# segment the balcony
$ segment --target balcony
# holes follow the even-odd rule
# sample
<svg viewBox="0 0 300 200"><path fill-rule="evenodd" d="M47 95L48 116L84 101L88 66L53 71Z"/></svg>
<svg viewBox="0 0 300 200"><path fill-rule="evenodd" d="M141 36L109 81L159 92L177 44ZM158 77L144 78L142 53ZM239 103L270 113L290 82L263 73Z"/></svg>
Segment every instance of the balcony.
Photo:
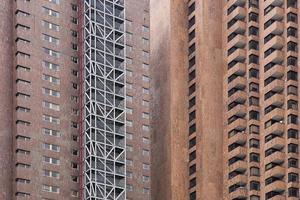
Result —
<svg viewBox="0 0 300 200"><path fill-rule="evenodd" d="M276 121L280 121L284 119L284 109L280 108L276 108L274 109L265 115L264 117L266 120L264 121L269 121L267 120L272 119Z"/></svg>
<svg viewBox="0 0 300 200"><path fill-rule="evenodd" d="M228 7L227 5L228 8L233 5L240 6L244 6L246 2L246 0L229 0L228 4L227 2Z"/></svg>
<svg viewBox="0 0 300 200"><path fill-rule="evenodd" d="M284 55L283 51L277 50L274 51L269 55L265 58L265 64L272 62L278 64L282 63L284 59Z"/></svg>
<svg viewBox="0 0 300 200"><path fill-rule="evenodd" d="M265 87L264 86L264 91L268 92L269 91L273 91L278 93L282 91L283 91L284 87L284 80L278 79L277 79L273 81Z"/></svg>
<svg viewBox="0 0 300 200"><path fill-rule="evenodd" d="M285 182L280 180L279 180L277 181L276 181L270 184L265 186L265 189L266 193L267 193L271 191L280 192L284 191L286 188Z"/></svg>
<svg viewBox="0 0 300 200"><path fill-rule="evenodd" d="M284 24L282 22L276 21L270 25L265 31L264 29L264 37L272 33L273 34L277 35L281 35L283 33L284 29Z"/></svg>
<svg viewBox="0 0 300 200"><path fill-rule="evenodd" d="M272 39L267 42L264 46L264 50L270 49L271 48L278 49L282 49L284 45L284 41L283 37L279 36L274 36Z"/></svg>
<svg viewBox="0 0 300 200"><path fill-rule="evenodd" d="M283 105L284 103L284 96L282 94L276 93L278 94L275 94L264 102L265 107L272 105L279 107Z"/></svg>
<svg viewBox="0 0 300 200"><path fill-rule="evenodd" d="M228 125L228 130L232 130L235 129L239 131L245 130L247 125L247 123L245 119L239 118L235 120L235 121Z"/></svg>
<svg viewBox="0 0 300 200"><path fill-rule="evenodd" d="M247 111L247 109L245 105L242 105L240 104L236 106L229 111L227 112L227 116L230 117L234 115L238 116L239 117L244 117L246 115Z"/></svg>
<svg viewBox="0 0 300 200"><path fill-rule="evenodd" d="M228 35L232 34L230 33L244 34L246 30L246 23L241 21L237 21L235 24L228 29Z"/></svg>
<svg viewBox="0 0 300 200"><path fill-rule="evenodd" d="M286 200L286 197L282 195L277 195L273 197L268 200Z"/></svg>
<svg viewBox="0 0 300 200"><path fill-rule="evenodd" d="M243 132L239 132L237 133L228 139L228 143L229 145L235 143L241 144L245 144L247 140L247 135Z"/></svg>
<svg viewBox="0 0 300 200"><path fill-rule="evenodd" d="M228 90L231 90L229 89L235 88L241 90L245 88L247 83L247 81L245 77L240 77L240 76L236 78L228 84Z"/></svg>
<svg viewBox="0 0 300 200"><path fill-rule="evenodd" d="M283 0L266 0L264 3L264 8L269 7L267 6L272 5L276 7L276 6L280 7L283 3Z"/></svg>
<svg viewBox="0 0 300 200"><path fill-rule="evenodd" d="M236 7L227 17L228 21L233 20L231 19L241 20L245 18L246 16L246 9L242 7Z"/></svg>
<svg viewBox="0 0 300 200"><path fill-rule="evenodd" d="M231 102L236 102L242 104L246 101L247 97L247 95L245 91L240 90L238 91L237 91L232 95L228 98L228 104L233 103Z"/></svg>
<svg viewBox="0 0 300 200"><path fill-rule="evenodd" d="M246 157L247 153L247 149L244 147L240 146L236 148L228 153L228 157L231 158L235 157L239 158L243 158Z"/></svg>
<svg viewBox="0 0 300 200"><path fill-rule="evenodd" d="M278 151L277 151L272 154L266 157L265 156L264 163L266 164L271 163L271 162L279 164L283 162L284 162L285 158L285 153Z"/></svg>
<svg viewBox="0 0 300 200"><path fill-rule="evenodd" d="M247 40L245 36L238 34L240 35L238 35L227 44L228 49L229 49L235 46L235 47L240 48L244 48L246 44L246 42Z"/></svg>
<svg viewBox="0 0 300 200"><path fill-rule="evenodd" d="M280 137L276 137L266 143L264 148L267 149L273 148L278 150L282 149L285 145L285 141L284 138Z"/></svg>
<svg viewBox="0 0 300 200"><path fill-rule="evenodd" d="M229 194L230 198L230 199L247 198L247 188L243 187L239 187L241 188L238 188L233 192Z"/></svg>
<svg viewBox="0 0 300 200"><path fill-rule="evenodd" d="M232 68L229 69L227 73L229 76L235 74L239 76L243 76L246 72L246 64L244 63L239 63L235 64Z"/></svg>
<svg viewBox="0 0 300 200"><path fill-rule="evenodd" d="M265 177L268 178L273 176L274 177L279 178L284 176L285 174L285 168L280 166L277 166L273 168L272 169L265 172Z"/></svg>
<svg viewBox="0 0 300 200"><path fill-rule="evenodd" d="M240 174L228 180L228 185L231 185L239 183L247 183L247 176L242 174Z"/></svg>
<svg viewBox="0 0 300 200"><path fill-rule="evenodd" d="M233 164L229 166L229 170L230 172L235 171L242 172L246 171L247 167L247 162L242 160L240 160L238 161Z"/></svg>
<svg viewBox="0 0 300 200"><path fill-rule="evenodd" d="M271 77L271 76L276 78L280 78L284 76L285 68L284 66L280 65L276 64L278 65L275 65L267 71L266 71L265 75L265 79Z"/></svg>
<svg viewBox="0 0 300 200"><path fill-rule="evenodd" d="M230 62L234 60L239 62L243 62L246 58L246 51L243 49L239 49L235 50L232 54L228 56L228 62Z"/></svg>
<svg viewBox="0 0 300 200"><path fill-rule="evenodd" d="M278 7L274 7L265 17L265 22L271 19L278 21L281 21L283 19L284 15L284 10L282 8Z"/></svg>
<svg viewBox="0 0 300 200"><path fill-rule="evenodd" d="M282 135L284 131L284 124L278 122L273 124L264 131L265 132L265 136L270 135L268 134Z"/></svg>

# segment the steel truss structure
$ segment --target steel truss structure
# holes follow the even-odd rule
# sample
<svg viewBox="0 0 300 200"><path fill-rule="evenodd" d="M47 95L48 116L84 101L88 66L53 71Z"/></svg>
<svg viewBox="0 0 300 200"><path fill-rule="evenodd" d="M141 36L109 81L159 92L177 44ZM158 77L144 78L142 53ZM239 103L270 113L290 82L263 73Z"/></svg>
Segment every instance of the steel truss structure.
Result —
<svg viewBox="0 0 300 200"><path fill-rule="evenodd" d="M83 24L84 48L84 70L83 77L84 81L83 92L84 103L83 116L83 143L84 147L83 156L83 195L86 200L126 200L126 169L125 160L126 156L125 119L125 52L125 19L124 0L84 0L84 20Z"/></svg>

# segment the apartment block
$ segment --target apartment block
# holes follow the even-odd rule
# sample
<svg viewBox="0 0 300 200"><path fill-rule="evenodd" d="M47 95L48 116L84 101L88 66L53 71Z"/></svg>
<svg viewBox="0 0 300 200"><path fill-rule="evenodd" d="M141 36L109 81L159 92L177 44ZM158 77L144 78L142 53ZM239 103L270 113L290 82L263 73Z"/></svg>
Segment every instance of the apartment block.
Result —
<svg viewBox="0 0 300 200"><path fill-rule="evenodd" d="M134 200L142 199L146 200L150 199L150 147L151 135L150 120L151 114L150 109L151 97L150 88L151 82L149 60L149 47L150 43L149 20L149 0L125 0L126 24L126 76L126 95L126 106L127 126L126 130L127 134L127 150L126 154L127 164L127 199Z"/></svg>
<svg viewBox="0 0 300 200"><path fill-rule="evenodd" d="M298 80L298 23L299 3L295 0L215 0L207 1L189 0L185 1L155 0L150 3L151 39L151 60L154 98L152 128L153 126L152 161L152 198L157 199L204 199L217 200L221 199L240 200L268 200L299 199L299 163Z"/></svg>
<svg viewBox="0 0 300 200"><path fill-rule="evenodd" d="M81 199L150 199L150 108L149 37L149 1L121 0L87 0L83 1L73 0L0 0L0 21L1 77L0 111L1 125L0 190L0 199L7 200L36 199L40 200ZM128 63L129 69L125 70ZM133 165L129 165L131 159Z"/></svg>

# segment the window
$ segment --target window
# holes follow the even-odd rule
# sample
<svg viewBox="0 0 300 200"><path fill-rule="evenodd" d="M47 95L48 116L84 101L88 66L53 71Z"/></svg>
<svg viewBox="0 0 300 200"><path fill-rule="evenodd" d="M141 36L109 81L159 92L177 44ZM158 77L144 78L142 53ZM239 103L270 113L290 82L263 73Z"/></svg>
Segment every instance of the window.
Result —
<svg viewBox="0 0 300 200"><path fill-rule="evenodd" d="M48 115L43 115L42 120L43 118L43 121L55 124L60 124L60 119L56 117Z"/></svg>
<svg viewBox="0 0 300 200"><path fill-rule="evenodd" d="M149 113L144 112L143 111L142 116L144 119L149 119L150 117Z"/></svg>
<svg viewBox="0 0 300 200"><path fill-rule="evenodd" d="M249 120L254 119L255 120L259 120L260 116L259 118L259 112L255 111L250 111L249 114Z"/></svg>
<svg viewBox="0 0 300 200"><path fill-rule="evenodd" d="M259 140L255 139L250 139L249 144L250 147L255 148L259 148Z"/></svg>
<svg viewBox="0 0 300 200"><path fill-rule="evenodd" d="M298 94L297 87L292 85L289 85L287 89L287 94L289 95L290 94L297 95Z"/></svg>
<svg viewBox="0 0 300 200"><path fill-rule="evenodd" d="M26 113L30 112L30 109L29 108L21 107L22 106L17 106L16 109L17 112L28 112Z"/></svg>
<svg viewBox="0 0 300 200"><path fill-rule="evenodd" d="M133 134L131 133L126 133L126 137L128 140L132 140L133 138Z"/></svg>
<svg viewBox="0 0 300 200"><path fill-rule="evenodd" d="M144 75L142 76L142 80L146 82L150 82L150 78L148 76Z"/></svg>
<svg viewBox="0 0 300 200"><path fill-rule="evenodd" d="M249 99L249 104L250 106L254 105L255 106L259 106L259 99L256 97L251 96Z"/></svg>
<svg viewBox="0 0 300 200"><path fill-rule="evenodd" d="M249 9L250 7L259 8L259 0L249 0Z"/></svg>
<svg viewBox="0 0 300 200"><path fill-rule="evenodd" d="M259 29L256 27L253 26L249 27L249 36L253 35L258 36L259 34Z"/></svg>
<svg viewBox="0 0 300 200"><path fill-rule="evenodd" d="M259 57L256 55L253 54L249 55L249 64L259 64Z"/></svg>
<svg viewBox="0 0 300 200"><path fill-rule="evenodd" d="M250 153L250 162L260 162L260 159L259 154L255 153Z"/></svg>
<svg viewBox="0 0 300 200"><path fill-rule="evenodd" d="M142 125L142 130L148 132L150 131L150 129L149 125Z"/></svg>
<svg viewBox="0 0 300 200"><path fill-rule="evenodd" d="M55 4L59 4L59 0L47 0L50 2Z"/></svg>
<svg viewBox="0 0 300 200"><path fill-rule="evenodd" d="M298 168L298 159L293 158L289 158L291 159L288 159L288 165L289 169L290 167L293 168Z"/></svg>
<svg viewBox="0 0 300 200"><path fill-rule="evenodd" d="M46 128L42 128L42 133L46 135L58 137L60 137L60 132L59 131Z"/></svg>
<svg viewBox="0 0 300 200"><path fill-rule="evenodd" d="M56 71L59 71L59 65L46 61L42 61L42 66L45 68Z"/></svg>
<svg viewBox="0 0 300 200"><path fill-rule="evenodd" d="M128 102L132 102L133 101L133 97L128 95L127 94L126 99Z"/></svg>
<svg viewBox="0 0 300 200"><path fill-rule="evenodd" d="M17 97L25 99L29 99L30 97L30 95L18 92L16 93L16 97Z"/></svg>
<svg viewBox="0 0 300 200"><path fill-rule="evenodd" d="M48 42L51 43L58 45L59 43L59 39L52 36L46 34L42 34L43 40Z"/></svg>
<svg viewBox="0 0 300 200"><path fill-rule="evenodd" d="M78 32L74 30L71 30L71 33L72 37L76 37L74 38L78 37Z"/></svg>
<svg viewBox="0 0 300 200"><path fill-rule="evenodd" d="M74 17L71 17L71 22L74 24L78 24L78 19Z"/></svg>
<svg viewBox="0 0 300 200"><path fill-rule="evenodd" d="M249 22L254 21L254 22L258 22L258 20L259 18L257 13L252 12L250 13L249 14Z"/></svg>
<svg viewBox="0 0 300 200"><path fill-rule="evenodd" d="M297 29L293 27L289 27L287 30L287 37L292 36L297 38L298 33L297 35Z"/></svg>
<svg viewBox="0 0 300 200"><path fill-rule="evenodd" d="M133 165L133 161L129 159L126 159L126 165L131 166Z"/></svg>
<svg viewBox="0 0 300 200"><path fill-rule="evenodd" d="M60 57L60 53L54 50L50 49L44 47L43 50L44 52L50 56L51 56L55 58L59 58Z"/></svg>
<svg viewBox="0 0 300 200"><path fill-rule="evenodd" d="M53 76L48 75L44 74L42 75L42 79L51 83L58 84L60 84L60 79Z"/></svg>
<svg viewBox="0 0 300 200"><path fill-rule="evenodd" d="M297 8L297 0L287 0L287 7L290 7Z"/></svg>
<svg viewBox="0 0 300 200"><path fill-rule="evenodd" d="M17 178L16 177L16 181L17 183L28 184L30 183L30 180L27 179Z"/></svg>
<svg viewBox="0 0 300 200"><path fill-rule="evenodd" d="M150 189L148 188L143 188L143 193L146 194L150 194Z"/></svg>
<svg viewBox="0 0 300 200"><path fill-rule="evenodd" d="M126 113L131 114L133 113L133 109L132 108L128 108L127 106L126 111Z"/></svg>
<svg viewBox="0 0 300 200"><path fill-rule="evenodd" d="M149 101L143 100L142 101L142 105L148 107L149 107Z"/></svg>
<svg viewBox="0 0 300 200"><path fill-rule="evenodd" d="M58 18L59 17L59 13L56 11L46 7L44 7L42 8L44 13L50 16L52 16Z"/></svg>
<svg viewBox="0 0 300 200"><path fill-rule="evenodd" d="M56 31L59 31L59 25L54 24L46 21L42 21L42 26L48 29Z"/></svg>
<svg viewBox="0 0 300 200"><path fill-rule="evenodd" d="M127 119L126 124L128 127L132 127L133 126L133 122L128 120Z"/></svg>
<svg viewBox="0 0 300 200"><path fill-rule="evenodd" d="M145 163L143 163L143 169L146 170L150 170L150 165Z"/></svg>
<svg viewBox="0 0 300 200"><path fill-rule="evenodd" d="M143 139L143 143L148 144L150 144L150 142L149 138L143 137L142 141Z"/></svg>
<svg viewBox="0 0 300 200"><path fill-rule="evenodd" d="M260 176L260 172L259 168L255 167L251 167L250 170L250 175L253 176Z"/></svg>
<svg viewBox="0 0 300 200"><path fill-rule="evenodd" d="M78 10L78 5L74 4L71 4L71 6L72 10L77 12Z"/></svg>
<svg viewBox="0 0 300 200"><path fill-rule="evenodd" d="M58 152L60 151L60 147L57 145L47 143L43 143L42 146L42 148L48 150Z"/></svg>
<svg viewBox="0 0 300 200"><path fill-rule="evenodd" d="M288 138L293 138L298 139L298 130L293 129L289 129L288 132Z"/></svg>
<svg viewBox="0 0 300 200"><path fill-rule="evenodd" d="M288 114L287 123L290 124L298 124L298 116L291 114L289 116Z"/></svg>
<svg viewBox="0 0 300 200"><path fill-rule="evenodd" d="M79 167L77 163L71 162L71 167L74 169L78 169L78 167Z"/></svg>
<svg viewBox="0 0 300 200"><path fill-rule="evenodd" d="M292 51L297 52L298 51L297 44L297 43L291 41L287 43L287 51Z"/></svg>
<svg viewBox="0 0 300 200"><path fill-rule="evenodd" d="M46 185L42 185L42 191L46 192L59 193L59 187L55 186Z"/></svg>
<svg viewBox="0 0 300 200"><path fill-rule="evenodd" d="M143 149L142 154L142 155L146 156L150 156L150 151L145 149Z"/></svg>
<svg viewBox="0 0 300 200"><path fill-rule="evenodd" d="M79 197L79 192L74 190L71 191L71 196L74 197Z"/></svg>
<svg viewBox="0 0 300 200"><path fill-rule="evenodd" d="M42 92L43 94L55 97L60 97L60 92L58 91L47 88L42 88Z"/></svg>
<svg viewBox="0 0 300 200"><path fill-rule="evenodd" d="M251 181L250 184L250 190L253 190L260 191L260 183L256 181Z"/></svg>
<svg viewBox="0 0 300 200"><path fill-rule="evenodd" d="M294 100L288 100L287 104L287 108L289 109L298 110L298 102Z"/></svg>
<svg viewBox="0 0 300 200"><path fill-rule="evenodd" d="M60 106L57 104L51 102L45 101L43 101L42 104L44 108L47 108L52 110L59 111L60 110Z"/></svg>
<svg viewBox="0 0 300 200"><path fill-rule="evenodd" d="M143 176L142 178L143 182L149 182L150 178L149 176Z"/></svg>
<svg viewBox="0 0 300 200"><path fill-rule="evenodd" d="M54 178L58 178L57 179L60 177L60 173L55 171L48 170L44 169L43 172L43 176Z"/></svg>
<svg viewBox="0 0 300 200"><path fill-rule="evenodd" d="M287 74L287 80L293 80L297 81L297 76L298 78L297 72L293 71L288 71Z"/></svg>
<svg viewBox="0 0 300 200"><path fill-rule="evenodd" d="M259 76L259 71L257 69L251 68L249 71L249 78L257 78L258 80Z"/></svg>
<svg viewBox="0 0 300 200"><path fill-rule="evenodd" d="M249 92L259 92L259 85L256 83L253 82L249 84Z"/></svg>
<svg viewBox="0 0 300 200"><path fill-rule="evenodd" d="M298 182L299 181L299 177L297 173L289 173L288 176L288 182Z"/></svg>
<svg viewBox="0 0 300 200"><path fill-rule="evenodd" d="M44 162L55 165L59 165L60 164L60 160L55 158L44 156L43 157L43 162Z"/></svg>
<svg viewBox="0 0 300 200"><path fill-rule="evenodd" d="M288 188L288 196L291 197L299 197L299 189L297 188Z"/></svg>
<svg viewBox="0 0 300 200"><path fill-rule="evenodd" d="M258 50L259 49L259 45L258 41L252 40L249 42L249 50L254 49L254 50Z"/></svg>
<svg viewBox="0 0 300 200"><path fill-rule="evenodd" d="M292 22L297 23L297 14L291 12L287 14L287 22Z"/></svg>
<svg viewBox="0 0 300 200"><path fill-rule="evenodd" d="M128 152L132 152L133 151L133 147L129 145L128 146L127 144L126 149Z"/></svg>
<svg viewBox="0 0 300 200"><path fill-rule="evenodd" d="M146 33L150 32L149 31L149 27L143 25L142 27L142 31Z"/></svg>
<svg viewBox="0 0 300 200"><path fill-rule="evenodd" d="M288 153L298 153L298 145L296 144L291 144L293 143L289 144L288 145Z"/></svg>

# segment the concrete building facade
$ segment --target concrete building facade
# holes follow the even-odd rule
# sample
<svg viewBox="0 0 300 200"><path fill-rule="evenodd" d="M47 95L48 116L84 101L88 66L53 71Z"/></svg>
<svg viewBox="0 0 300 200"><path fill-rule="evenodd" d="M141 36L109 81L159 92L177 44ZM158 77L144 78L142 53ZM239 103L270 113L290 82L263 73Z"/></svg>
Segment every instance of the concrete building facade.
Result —
<svg viewBox="0 0 300 200"><path fill-rule="evenodd" d="M152 126L153 130L152 157L152 199L203 199L218 200L222 199L239 200L299 199L299 157L298 86L298 45L299 3L294 0L214 0L208 1L188 0L184 1L168 0L154 0L150 3L151 39L151 59L154 101Z"/></svg>

